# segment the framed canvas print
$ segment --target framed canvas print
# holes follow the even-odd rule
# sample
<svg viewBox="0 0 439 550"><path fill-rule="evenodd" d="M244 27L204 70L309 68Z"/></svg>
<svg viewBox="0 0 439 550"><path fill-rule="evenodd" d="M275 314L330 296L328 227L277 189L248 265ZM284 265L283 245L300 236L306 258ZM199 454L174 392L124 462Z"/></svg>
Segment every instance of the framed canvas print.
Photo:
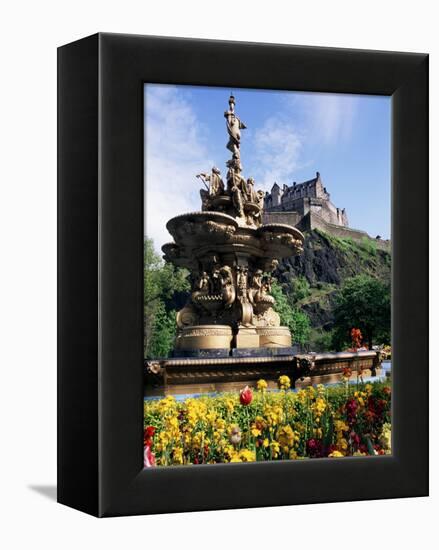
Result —
<svg viewBox="0 0 439 550"><path fill-rule="evenodd" d="M58 501L100 517L110 516L428 495L428 56L424 54L366 51L105 34L101 33L58 48Z"/></svg>

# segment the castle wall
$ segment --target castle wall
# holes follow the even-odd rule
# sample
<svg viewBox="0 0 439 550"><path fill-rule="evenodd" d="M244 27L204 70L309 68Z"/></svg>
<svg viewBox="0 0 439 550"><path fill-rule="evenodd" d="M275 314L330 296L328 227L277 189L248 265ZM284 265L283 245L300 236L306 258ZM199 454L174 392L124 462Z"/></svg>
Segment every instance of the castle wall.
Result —
<svg viewBox="0 0 439 550"><path fill-rule="evenodd" d="M308 225L308 229L319 229L337 237L344 238L349 238L360 242L365 238L373 241L378 249L389 251L391 250L391 241L389 240L375 239L369 236L367 232L326 222L326 221L319 216L311 213L310 215L303 219L304 225Z"/></svg>
<svg viewBox="0 0 439 550"><path fill-rule="evenodd" d="M296 212L264 212L264 223L282 223L295 226L302 231L317 229L321 230L331 235L342 238L350 238L360 243L365 238L374 242L375 246L379 249L391 252L391 240L375 239L371 237L364 231L350 228L328 222L318 214L312 211L303 217Z"/></svg>
<svg viewBox="0 0 439 550"><path fill-rule="evenodd" d="M281 211L277 212L263 212L263 224L277 223L296 226L300 221L302 217L298 212L288 212Z"/></svg>

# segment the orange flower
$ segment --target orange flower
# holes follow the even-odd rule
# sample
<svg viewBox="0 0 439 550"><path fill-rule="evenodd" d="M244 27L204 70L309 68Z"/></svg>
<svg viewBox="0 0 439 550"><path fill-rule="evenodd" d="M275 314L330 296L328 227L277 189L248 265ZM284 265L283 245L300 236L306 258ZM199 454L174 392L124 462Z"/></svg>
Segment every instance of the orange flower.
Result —
<svg viewBox="0 0 439 550"><path fill-rule="evenodd" d="M344 367L342 373L343 371L343 377L349 379L352 375L352 371L350 367Z"/></svg>
<svg viewBox="0 0 439 550"><path fill-rule="evenodd" d="M350 333L351 337L352 347L355 351L359 348L361 347L362 338L362 334L359 328L352 328Z"/></svg>

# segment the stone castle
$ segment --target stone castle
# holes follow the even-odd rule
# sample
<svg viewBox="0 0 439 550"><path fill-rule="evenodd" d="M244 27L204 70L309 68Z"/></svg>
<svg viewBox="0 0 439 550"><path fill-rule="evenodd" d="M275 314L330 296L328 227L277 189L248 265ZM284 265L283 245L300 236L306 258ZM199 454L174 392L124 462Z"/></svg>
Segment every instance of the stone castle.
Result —
<svg viewBox="0 0 439 550"><path fill-rule="evenodd" d="M372 238L364 231L350 228L346 211L335 206L331 201L330 195L322 181L320 173L316 172L315 178L301 183L294 183L290 186L284 184L281 188L276 182L272 187L271 192L267 192L264 199L264 223L282 223L295 226L302 231L319 229L338 237L349 238L358 241L365 239L373 239L379 249L390 250L390 241L384 240L379 236Z"/></svg>

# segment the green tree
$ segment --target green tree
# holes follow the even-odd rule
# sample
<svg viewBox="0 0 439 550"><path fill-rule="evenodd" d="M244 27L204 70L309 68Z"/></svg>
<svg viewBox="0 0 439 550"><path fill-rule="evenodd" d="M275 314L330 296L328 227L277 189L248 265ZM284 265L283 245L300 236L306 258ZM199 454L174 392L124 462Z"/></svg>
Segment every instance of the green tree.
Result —
<svg viewBox="0 0 439 550"><path fill-rule="evenodd" d="M310 332L310 321L308 315L298 309L293 307L289 302L288 298L284 293L280 284L274 281L272 285L271 294L276 300L274 308L280 316L281 324L288 327L292 334L293 341L303 346L307 342Z"/></svg>
<svg viewBox="0 0 439 550"><path fill-rule="evenodd" d="M152 324L150 338L148 342L147 351L148 357L166 357L173 348L176 332L176 310L171 310L167 311L166 308L161 301L157 306Z"/></svg>
<svg viewBox="0 0 439 550"><path fill-rule="evenodd" d="M188 272L163 261L159 254L155 252L152 239L145 239L144 244L144 332L145 336L144 347L144 355L148 358L168 355L173 346L176 331L175 310L167 307L167 302L178 292L189 290L189 283L187 279Z"/></svg>
<svg viewBox="0 0 439 550"><path fill-rule="evenodd" d="M375 341L382 343L388 343L390 339L390 285L378 279L365 275L359 275L345 281L344 285L337 294L334 312L335 324L334 343L339 349L350 342L350 332L352 328L359 328L365 341L371 349Z"/></svg>

